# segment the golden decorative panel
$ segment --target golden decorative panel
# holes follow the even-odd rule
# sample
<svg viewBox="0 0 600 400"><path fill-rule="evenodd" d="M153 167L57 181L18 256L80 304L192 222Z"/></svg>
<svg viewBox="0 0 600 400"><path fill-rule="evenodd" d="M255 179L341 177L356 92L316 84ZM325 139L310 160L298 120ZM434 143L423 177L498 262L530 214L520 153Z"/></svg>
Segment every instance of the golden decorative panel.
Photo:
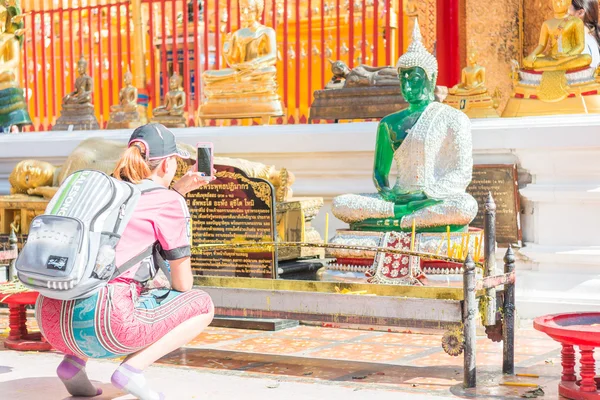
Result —
<svg viewBox="0 0 600 400"><path fill-rule="evenodd" d="M405 14L408 18L408 23L404 31L405 40L404 45L405 49L411 41L406 38L409 39L414 27L414 17L418 17L420 27L425 47L431 52L433 51L436 40L436 20L437 16L436 9L436 0L404 0L404 10Z"/></svg>
<svg viewBox="0 0 600 400"><path fill-rule="evenodd" d="M498 111L502 111L512 91L512 83L510 77L510 63L511 59L521 60L521 28L523 20L521 4L523 0L496 0L483 3L478 0L466 0L465 5L467 46L474 45L479 55L478 64L486 68L486 87L492 96L498 89L500 97L499 101L500 105Z"/></svg>
<svg viewBox="0 0 600 400"><path fill-rule="evenodd" d="M541 27L544 21L553 17L552 0L523 0L523 14L524 18L523 33L523 42L522 53L524 57L530 53L537 45L539 40Z"/></svg>

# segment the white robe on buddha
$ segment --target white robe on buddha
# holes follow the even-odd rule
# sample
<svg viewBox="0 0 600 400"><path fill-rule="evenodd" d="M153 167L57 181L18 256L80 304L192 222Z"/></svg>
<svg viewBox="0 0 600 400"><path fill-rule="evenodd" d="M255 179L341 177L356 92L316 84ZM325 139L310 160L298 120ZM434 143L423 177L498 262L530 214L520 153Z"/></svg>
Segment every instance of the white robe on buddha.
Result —
<svg viewBox="0 0 600 400"><path fill-rule="evenodd" d="M403 191L422 191L430 198L443 201L442 203L416 211L403 217L400 223L400 228L409 229L414 221L417 228L436 227L450 225L468 225L477 214L478 206L474 198L465 191L471 180L473 166L471 128L470 120L464 113L442 103L433 102L425 110L395 153L394 157L398 171L396 186ZM349 194L336 197L333 202L333 212L336 217L347 223L359 222L370 218L383 219L394 219L394 203L384 200L377 194Z"/></svg>

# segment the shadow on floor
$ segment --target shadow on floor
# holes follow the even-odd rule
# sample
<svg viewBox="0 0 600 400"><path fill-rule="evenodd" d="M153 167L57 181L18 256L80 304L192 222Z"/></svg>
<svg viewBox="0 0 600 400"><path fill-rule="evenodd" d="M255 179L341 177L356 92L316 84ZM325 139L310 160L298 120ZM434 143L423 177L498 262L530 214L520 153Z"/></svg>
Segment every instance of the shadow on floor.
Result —
<svg viewBox="0 0 600 400"><path fill-rule="evenodd" d="M162 358L158 363L173 366L235 371L246 374L270 375L281 378L289 378L309 383L316 380L330 381L355 385L362 388L382 388L441 395L453 395L464 398L493 399L518 399L531 388L500 386L502 381L526 381L543 386L547 395L556 394L557 376L553 367L529 367L525 372L539 374L539 379L524 379L512 376L503 376L499 367L486 367L478 368L478 388L465 390L462 387L463 372L462 367L452 366L431 366L397 365L386 363L324 359L313 358L314 354L309 357L287 356L192 348L182 348Z"/></svg>
<svg viewBox="0 0 600 400"><path fill-rule="evenodd" d="M38 400L42 398L46 399L77 400L89 400L89 397L76 397L70 396L59 379L50 377L31 377L33 378L18 379L5 382L0 382L0 391L3 399ZM92 398L95 400L112 400L117 399L121 400L130 399L134 397L125 396L122 392L115 388L109 383L104 383L92 381L96 386L102 388L104 394Z"/></svg>
<svg viewBox="0 0 600 400"><path fill-rule="evenodd" d="M4 366L0 365L0 374L8 373L12 371L13 369L12 367Z"/></svg>

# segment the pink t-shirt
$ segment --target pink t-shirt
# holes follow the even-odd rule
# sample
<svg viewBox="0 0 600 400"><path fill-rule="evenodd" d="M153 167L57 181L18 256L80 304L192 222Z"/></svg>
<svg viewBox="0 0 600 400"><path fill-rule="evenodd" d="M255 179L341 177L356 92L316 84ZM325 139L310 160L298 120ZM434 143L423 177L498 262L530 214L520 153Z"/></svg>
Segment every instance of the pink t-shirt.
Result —
<svg viewBox="0 0 600 400"><path fill-rule="evenodd" d="M174 260L190 256L191 232L189 211L184 197L172 190L166 190L158 189L141 195L135 210L117 245L116 252L116 262L117 266L121 265L144 251L151 245L157 241L161 244L166 260ZM113 281L131 281L135 275L140 265L132 268Z"/></svg>

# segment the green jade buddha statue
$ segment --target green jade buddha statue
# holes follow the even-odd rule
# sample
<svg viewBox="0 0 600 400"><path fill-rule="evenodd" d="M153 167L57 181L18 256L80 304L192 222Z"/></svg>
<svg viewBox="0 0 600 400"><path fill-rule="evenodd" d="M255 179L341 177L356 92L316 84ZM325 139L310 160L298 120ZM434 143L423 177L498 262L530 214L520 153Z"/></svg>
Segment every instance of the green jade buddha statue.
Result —
<svg viewBox="0 0 600 400"><path fill-rule="evenodd" d="M423 46L418 25L416 21L411 43L406 53L399 58L397 66L403 96L410 106L406 109L386 116L379 122L376 143L373 178L378 194L347 194L336 197L332 205L333 214L342 221L349 223L351 230L374 231L410 231L414 222L418 232L434 232L445 231L449 225L452 231L464 230L477 214L478 206L474 198L465 192L472 177L472 144L469 118L463 113L447 105L433 101L438 68L437 61ZM394 186L390 186L390 170L395 160L397 168L397 178Z"/></svg>
<svg viewBox="0 0 600 400"><path fill-rule="evenodd" d="M23 24L23 15L19 6L16 0L3 0L0 4L4 6L5 10L2 14L5 18L3 22L4 28L0 33L0 131L6 133L11 130L11 126L20 128L26 125L32 125L23 93L23 89L19 87L19 71L21 66L20 61L21 50L20 47L24 33Z"/></svg>

